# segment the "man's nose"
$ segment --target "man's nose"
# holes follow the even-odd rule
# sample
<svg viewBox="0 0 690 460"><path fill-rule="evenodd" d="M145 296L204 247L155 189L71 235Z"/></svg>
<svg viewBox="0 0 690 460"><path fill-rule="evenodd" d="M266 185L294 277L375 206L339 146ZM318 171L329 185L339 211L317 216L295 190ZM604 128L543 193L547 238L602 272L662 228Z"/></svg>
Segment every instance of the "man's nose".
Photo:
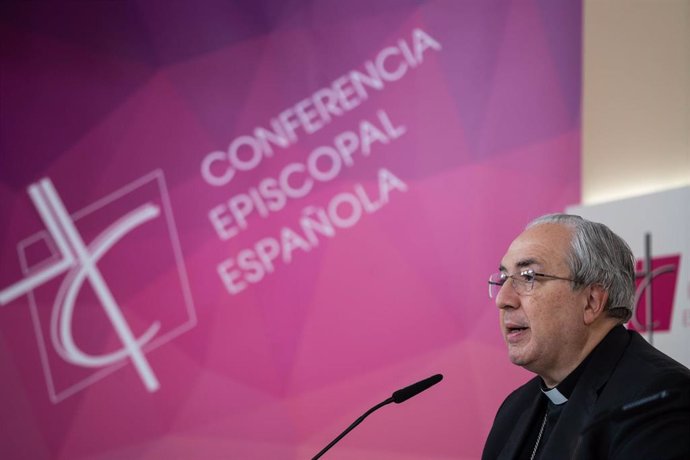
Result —
<svg viewBox="0 0 690 460"><path fill-rule="evenodd" d="M514 287L511 279L508 279L500 288L496 296L495 301L496 306L500 309L511 308L518 308L520 304L520 298Z"/></svg>

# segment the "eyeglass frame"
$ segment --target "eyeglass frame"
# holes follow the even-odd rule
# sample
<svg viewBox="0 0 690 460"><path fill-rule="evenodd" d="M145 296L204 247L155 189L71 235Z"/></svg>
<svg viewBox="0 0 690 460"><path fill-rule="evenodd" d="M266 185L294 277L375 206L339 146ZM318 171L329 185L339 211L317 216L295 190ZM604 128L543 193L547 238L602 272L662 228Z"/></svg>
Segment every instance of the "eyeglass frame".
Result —
<svg viewBox="0 0 690 460"><path fill-rule="evenodd" d="M500 289L508 280L510 277L512 288L520 295L524 295L532 291L537 277L558 280L563 280L577 283L576 279L567 278L554 275L546 274L537 272L533 269L529 268L521 271L517 274L508 275L506 272L499 272L491 274L488 281L488 294L490 299L494 299L500 291ZM499 286L496 296L492 295L492 286ZM532 276L532 280L519 279L515 276ZM500 278L500 282L491 280L496 277ZM525 286L525 289L522 288L517 286Z"/></svg>

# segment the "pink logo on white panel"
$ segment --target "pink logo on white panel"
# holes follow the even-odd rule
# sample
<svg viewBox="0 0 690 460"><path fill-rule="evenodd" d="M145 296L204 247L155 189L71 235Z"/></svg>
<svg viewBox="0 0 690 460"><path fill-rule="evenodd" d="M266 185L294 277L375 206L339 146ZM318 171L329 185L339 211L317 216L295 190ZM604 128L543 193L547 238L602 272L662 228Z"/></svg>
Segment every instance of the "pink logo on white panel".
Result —
<svg viewBox="0 0 690 460"><path fill-rule="evenodd" d="M25 278L0 290L0 305L4 305L27 294L50 398L55 404L85 388L128 363L132 365L146 389L154 393L161 385L146 353L194 326L196 319L186 273L162 171L154 171L70 216L51 181L46 178L29 186L28 192L47 230L19 242L18 251Z"/></svg>
<svg viewBox="0 0 690 460"><path fill-rule="evenodd" d="M643 260L636 260L636 287L634 303L635 309L628 328L642 332L651 329L647 324L647 306L648 294L651 290L652 317L653 331L670 331L673 315L676 287L680 270L680 253L663 257L654 257L651 262L651 273L647 276L643 270Z"/></svg>

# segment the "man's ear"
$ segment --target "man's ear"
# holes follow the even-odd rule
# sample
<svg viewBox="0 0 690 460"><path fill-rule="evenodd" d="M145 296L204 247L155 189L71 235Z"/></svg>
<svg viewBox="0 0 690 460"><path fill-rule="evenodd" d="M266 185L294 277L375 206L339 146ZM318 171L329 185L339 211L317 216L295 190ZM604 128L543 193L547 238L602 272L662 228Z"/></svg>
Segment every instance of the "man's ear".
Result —
<svg viewBox="0 0 690 460"><path fill-rule="evenodd" d="M604 308L608 300L608 292L601 284L594 284L588 287L589 291L587 297L587 304L585 305L584 316L584 321L585 325L590 325L596 321L597 319L605 314Z"/></svg>

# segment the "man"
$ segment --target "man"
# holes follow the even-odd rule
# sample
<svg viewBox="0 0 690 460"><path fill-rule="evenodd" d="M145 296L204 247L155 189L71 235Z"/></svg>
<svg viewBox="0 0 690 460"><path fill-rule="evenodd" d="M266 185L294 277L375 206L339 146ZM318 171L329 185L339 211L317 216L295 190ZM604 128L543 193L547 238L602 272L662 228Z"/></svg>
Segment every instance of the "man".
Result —
<svg viewBox="0 0 690 460"><path fill-rule="evenodd" d="M501 328L511 361L538 375L508 396L499 409L484 448L482 459L690 459L690 370L652 347L638 333L626 330L623 325L632 316L634 293L634 258L628 245L607 227L576 216L559 214L544 216L535 220L513 241L501 262L500 272L489 278L490 295L499 307Z"/></svg>

